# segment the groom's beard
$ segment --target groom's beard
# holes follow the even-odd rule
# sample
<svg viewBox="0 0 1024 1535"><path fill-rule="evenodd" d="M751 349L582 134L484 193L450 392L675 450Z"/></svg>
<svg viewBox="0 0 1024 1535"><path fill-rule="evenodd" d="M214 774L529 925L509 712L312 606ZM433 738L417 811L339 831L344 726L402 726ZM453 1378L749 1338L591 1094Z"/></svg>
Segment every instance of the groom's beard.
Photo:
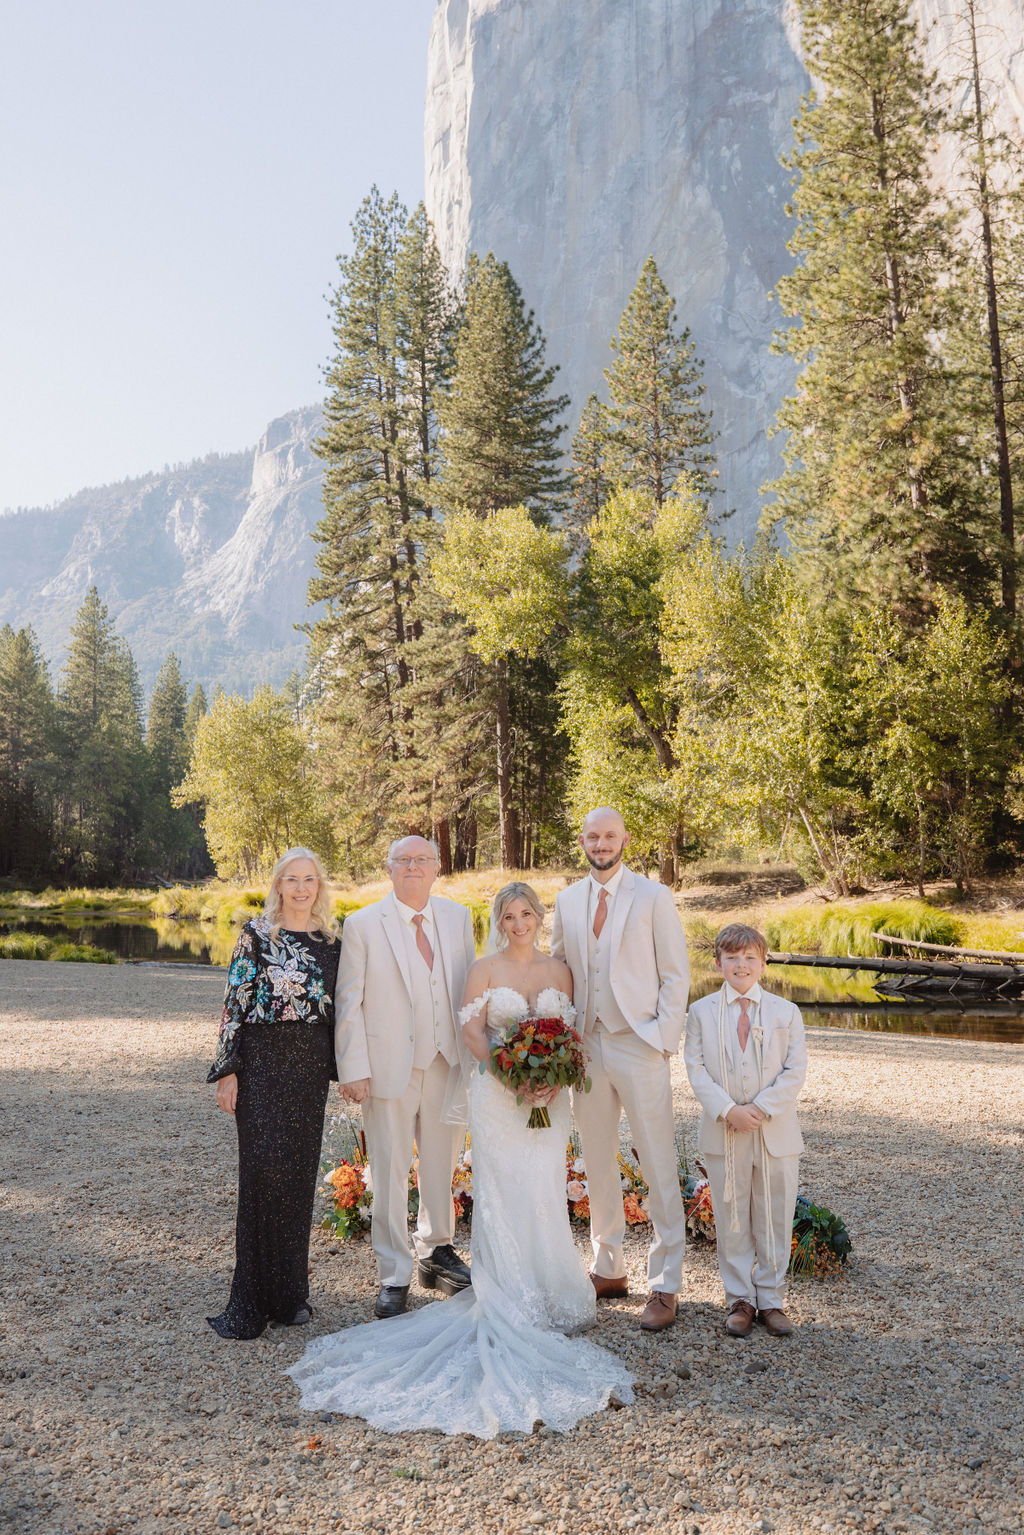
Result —
<svg viewBox="0 0 1024 1535"><path fill-rule="evenodd" d="M602 872L615 868L622 861L622 851L612 855L602 856L585 853L586 858L591 867Z"/></svg>

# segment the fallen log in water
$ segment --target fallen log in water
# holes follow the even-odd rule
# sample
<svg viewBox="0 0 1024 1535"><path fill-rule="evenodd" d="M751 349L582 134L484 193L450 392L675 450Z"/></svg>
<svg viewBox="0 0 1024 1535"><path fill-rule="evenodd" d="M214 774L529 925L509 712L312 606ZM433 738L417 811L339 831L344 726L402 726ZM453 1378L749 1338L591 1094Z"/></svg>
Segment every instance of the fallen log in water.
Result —
<svg viewBox="0 0 1024 1535"><path fill-rule="evenodd" d="M1024 964L1002 964L895 958L884 956L842 956L778 953L768 954L768 964L871 971L878 975L896 978L878 985L876 989L892 993L935 990L947 994L962 992L1007 997L1024 993Z"/></svg>
<svg viewBox="0 0 1024 1535"><path fill-rule="evenodd" d="M1024 953L978 949L971 949L950 945L941 945L899 937L881 932L872 932L870 936L894 945L939 953L945 953L966 958L990 959L996 961L1024 963Z"/></svg>

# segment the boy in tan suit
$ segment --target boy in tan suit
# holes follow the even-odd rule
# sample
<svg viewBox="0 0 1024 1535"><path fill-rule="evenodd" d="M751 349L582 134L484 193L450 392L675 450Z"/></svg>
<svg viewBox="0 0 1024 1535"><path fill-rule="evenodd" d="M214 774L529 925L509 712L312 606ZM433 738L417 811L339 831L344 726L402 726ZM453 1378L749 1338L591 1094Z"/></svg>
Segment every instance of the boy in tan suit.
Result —
<svg viewBox="0 0 1024 1535"><path fill-rule="evenodd" d="M794 1326L783 1309L798 1181L799 1155L804 1146L794 1106L807 1072L804 1027L799 1009L792 1003L759 987L768 952L765 938L753 927L733 923L718 932L714 959L725 980L721 989L692 1005L686 1023L684 1059L691 1086L703 1109L697 1144L707 1166L716 1231L718 1260L728 1308L725 1330L730 1336L747 1337L756 1318L772 1336L789 1336Z"/></svg>

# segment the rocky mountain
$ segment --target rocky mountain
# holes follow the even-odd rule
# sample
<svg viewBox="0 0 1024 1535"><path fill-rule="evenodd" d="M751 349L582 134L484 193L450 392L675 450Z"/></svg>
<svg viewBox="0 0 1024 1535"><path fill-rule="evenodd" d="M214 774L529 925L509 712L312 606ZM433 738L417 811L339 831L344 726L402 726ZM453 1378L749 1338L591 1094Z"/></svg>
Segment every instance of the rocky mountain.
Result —
<svg viewBox="0 0 1024 1535"><path fill-rule="evenodd" d="M174 648L188 682L250 693L260 681L280 686L303 661L306 641L293 627L307 618L306 591L316 551L310 534L321 515L321 466L310 448L322 425L318 407L309 407L271 421L254 450L210 457L163 473L80 492L52 509L19 511L0 517L0 623L32 624L55 672L64 656L71 621L89 587L95 584L135 657L147 690L167 653Z"/></svg>
<svg viewBox="0 0 1024 1535"><path fill-rule="evenodd" d="M438 0L430 41L425 131L427 202L450 271L461 271L468 250L491 251L508 262L547 336L549 360L561 364L560 385L573 397L573 426L590 391L602 391L610 339L645 260L652 253L704 360L709 399L718 429L723 507L736 507L732 537L749 536L760 514L759 488L780 469L780 442L765 435L793 378L792 363L768 350L779 317L769 294L788 265L787 175L778 159L791 143L791 121L809 84L789 0ZM1024 122L1024 0L979 0L986 65L1007 121ZM952 7L918 0L932 64L948 76L958 70L951 56Z"/></svg>

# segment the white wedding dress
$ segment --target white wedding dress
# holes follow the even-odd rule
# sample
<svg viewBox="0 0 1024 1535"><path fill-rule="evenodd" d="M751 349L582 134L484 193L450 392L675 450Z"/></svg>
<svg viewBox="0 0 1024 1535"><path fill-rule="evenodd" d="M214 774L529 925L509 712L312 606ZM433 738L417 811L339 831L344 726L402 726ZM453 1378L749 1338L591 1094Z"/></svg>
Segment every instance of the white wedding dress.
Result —
<svg viewBox="0 0 1024 1535"><path fill-rule="evenodd" d="M610 1400L633 1401L632 1379L621 1360L596 1344L573 1335L595 1323L595 1293L569 1228L565 1190L565 1152L569 1134L568 1092L560 1091L550 1108L551 1128L527 1129L530 1105L522 1104L489 1073L474 1071L468 1088L473 1177L472 1288L398 1317L359 1325L312 1341L299 1361L287 1371L300 1386L302 1407L360 1417L387 1431L436 1430L488 1439L505 1430L531 1431L538 1421L563 1432ZM574 1017L569 997L553 988L543 989L532 1009L519 992L503 986L488 990L461 1012L460 1022L486 1008L491 1039L530 1016Z"/></svg>

